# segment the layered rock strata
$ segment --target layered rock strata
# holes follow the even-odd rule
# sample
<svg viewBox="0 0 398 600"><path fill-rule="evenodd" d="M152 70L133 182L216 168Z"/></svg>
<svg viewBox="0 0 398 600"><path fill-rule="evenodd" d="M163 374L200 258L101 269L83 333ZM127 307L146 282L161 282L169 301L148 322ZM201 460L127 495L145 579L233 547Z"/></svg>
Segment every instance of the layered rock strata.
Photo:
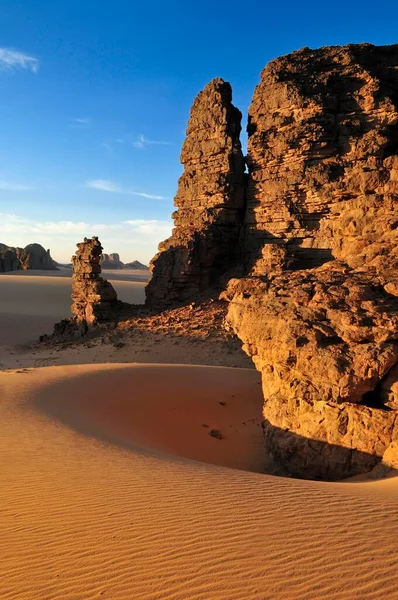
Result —
<svg viewBox="0 0 398 600"><path fill-rule="evenodd" d="M39 244L30 244L24 248L15 247L11 247L4 244L0 244L0 272L6 272L16 270L56 270L57 268L56 264L51 257L50 250L46 250Z"/></svg>
<svg viewBox="0 0 398 600"><path fill-rule="evenodd" d="M253 267L257 273L268 270L262 263L262 251L266 244L283 244L297 269L313 267L333 258L341 259L352 267L368 264L375 259L382 271L381 256L393 251L397 260L395 229L397 221L396 201L398 174L398 45L379 47L367 44L311 50L307 48L272 61L263 71L249 110L248 139L248 160L249 174L245 223L245 263L248 268Z"/></svg>
<svg viewBox="0 0 398 600"><path fill-rule="evenodd" d="M73 304L71 309L77 323L82 323L84 326L91 327L95 325L99 322L111 319L117 302L117 295L112 285L106 280L101 277L101 267L100 263L103 247L96 236L90 239L84 238L84 242L77 244L78 249L76 253L72 258L73 270L72 293Z"/></svg>
<svg viewBox="0 0 398 600"><path fill-rule="evenodd" d="M152 278L146 289L147 305L165 305L189 299L215 284L222 273L237 261L240 255L239 242L244 206L244 161L239 137L241 129L241 113L232 103L231 85L218 78L209 83L194 101L181 154L184 171L179 181L175 204L178 210L173 214L174 226L172 237L160 244L158 253L151 262Z"/></svg>
<svg viewBox="0 0 398 600"><path fill-rule="evenodd" d="M305 477L336 479L371 470L380 460L391 443L398 438L397 384L398 344L398 308L396 298L387 294L373 273L351 268L337 261L319 267L303 271L276 273L267 279L251 278L231 281L226 294L231 300L228 313L228 322L243 342L243 347L261 373L264 398L264 431L267 450L292 473Z"/></svg>
<svg viewBox="0 0 398 600"><path fill-rule="evenodd" d="M267 448L295 475L333 479L367 471L387 456L391 465L398 447L396 420L398 405L398 335L397 312L398 280L398 47L364 44L311 50L306 48L275 60L264 69L249 109L247 175L245 180L239 139L240 115L231 104L230 86L216 79L195 100L182 153L184 169L176 197L175 229L152 263L153 278L148 288L148 303L158 305L193 299L196 293L220 282L232 263L249 277L231 283L223 297L230 301L228 320L262 373L265 400L264 425Z"/></svg>
<svg viewBox="0 0 398 600"><path fill-rule="evenodd" d="M306 477L337 479L369 470L383 459L391 466L398 439L397 403L398 357L398 251L397 240L398 208L398 46L384 47L362 45L339 48L305 49L271 62L264 71L250 108L248 153L249 178L245 224L245 264L252 277L232 282L224 296L231 301L227 318L262 374L264 397L264 430L267 449L294 474Z"/></svg>

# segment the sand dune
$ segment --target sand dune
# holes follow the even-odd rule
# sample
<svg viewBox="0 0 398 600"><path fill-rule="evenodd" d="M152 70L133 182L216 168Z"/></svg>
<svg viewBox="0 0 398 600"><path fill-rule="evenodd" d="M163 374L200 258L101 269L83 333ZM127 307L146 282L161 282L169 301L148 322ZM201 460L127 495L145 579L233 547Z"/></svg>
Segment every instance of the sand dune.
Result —
<svg viewBox="0 0 398 600"><path fill-rule="evenodd" d="M214 368L146 365L90 365L0 372L0 416L3 434L0 444L0 460L2 468L0 553L2 569L0 597L9 600L90 600L100 598L126 600L217 600L398 598L397 550L398 520L397 481L393 479L368 483L322 483L279 478L257 472L262 468L260 415L262 400L256 372ZM222 430L222 441L211 437L203 424Z"/></svg>

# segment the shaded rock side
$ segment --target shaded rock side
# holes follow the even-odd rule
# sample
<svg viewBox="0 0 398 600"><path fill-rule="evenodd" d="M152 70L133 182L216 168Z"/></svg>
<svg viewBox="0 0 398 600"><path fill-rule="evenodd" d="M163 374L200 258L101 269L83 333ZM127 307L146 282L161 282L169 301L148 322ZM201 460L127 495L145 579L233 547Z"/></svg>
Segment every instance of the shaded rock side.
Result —
<svg viewBox="0 0 398 600"><path fill-rule="evenodd" d="M51 258L50 250L46 250L39 244L30 244L24 248L14 247L10 247L4 244L0 244L0 272L6 272L16 270L57 270L56 262Z"/></svg>
<svg viewBox="0 0 398 600"><path fill-rule="evenodd" d="M398 304L395 297L386 293L373 270L353 269L337 260L311 270L278 273L264 280L255 277L231 281L224 297L230 300L227 321L242 341L243 347L261 373L264 398L264 428L267 450L294 474L306 477L337 479L368 471L379 462L390 444L398 438L398 412L393 410L398 374Z"/></svg>
<svg viewBox="0 0 398 600"><path fill-rule="evenodd" d="M262 254L266 244L284 245L295 268L311 268L333 258L341 259L354 268L375 261L380 272L385 269L387 280L392 271L392 265L383 265L383 256L394 255L394 270L398 267L397 233L398 153L398 45L375 47L371 43L313 50L306 48L272 61L263 71L249 110L248 138L248 159L249 177L245 223L245 264L259 274L268 272L268 265Z"/></svg>
<svg viewBox="0 0 398 600"><path fill-rule="evenodd" d="M165 305L186 300L217 282L220 275L236 262L240 252L238 243L244 207L244 163L239 136L241 129L241 113L232 103L232 93L230 84L218 78L209 83L194 101L181 154L184 171L179 181L175 204L178 210L173 213L174 227L172 237L159 245L159 252L151 262L152 278L146 289L147 305Z"/></svg>
<svg viewBox="0 0 398 600"><path fill-rule="evenodd" d="M72 292L72 297L73 303L71 310L74 315L77 323L81 323L88 327L93 326L99 322L111 319L117 302L117 295L112 285L106 280L101 277L101 266L100 262L103 247L96 236L90 239L85 238L83 242L76 245L78 249L76 253L72 258L73 269Z"/></svg>

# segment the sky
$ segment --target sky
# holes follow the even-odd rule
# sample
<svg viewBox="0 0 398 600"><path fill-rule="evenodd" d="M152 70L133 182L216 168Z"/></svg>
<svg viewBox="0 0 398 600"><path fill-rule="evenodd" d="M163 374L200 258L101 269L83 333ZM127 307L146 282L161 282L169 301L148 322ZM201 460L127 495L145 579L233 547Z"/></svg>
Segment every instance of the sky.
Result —
<svg viewBox="0 0 398 600"><path fill-rule="evenodd" d="M0 30L0 242L16 246L37 242L50 249L54 259L68 263L77 243L87 236L98 235L107 253L118 252L124 262L136 260L147 263L156 252L158 243L171 235L173 200L182 170L179 158L190 108L196 94L214 77L221 77L232 84L234 104L243 112L243 145L249 104L262 69L272 59L300 48L362 42L389 44L398 42L398 3L394 1L337 1L330 3L286 0L282 3L253 0L249 3L220 0L183 1L125 0L2 0L1 5Z"/></svg>

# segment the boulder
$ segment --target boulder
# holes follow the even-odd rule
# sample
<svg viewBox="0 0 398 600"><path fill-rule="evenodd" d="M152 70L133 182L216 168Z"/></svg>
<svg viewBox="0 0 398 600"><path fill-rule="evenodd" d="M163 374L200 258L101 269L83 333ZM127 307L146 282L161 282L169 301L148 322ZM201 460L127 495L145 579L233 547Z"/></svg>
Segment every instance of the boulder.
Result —
<svg viewBox="0 0 398 600"><path fill-rule="evenodd" d="M293 474L311 478L338 479L370 470L379 462L390 443L398 438L398 412L389 408L395 407L398 353L398 309L396 299L387 295L373 277L335 261L314 269L276 274L265 281L254 278L231 281L224 297L231 298L227 320L242 341L244 350L250 355L261 374L264 397L264 431L267 450Z"/></svg>

